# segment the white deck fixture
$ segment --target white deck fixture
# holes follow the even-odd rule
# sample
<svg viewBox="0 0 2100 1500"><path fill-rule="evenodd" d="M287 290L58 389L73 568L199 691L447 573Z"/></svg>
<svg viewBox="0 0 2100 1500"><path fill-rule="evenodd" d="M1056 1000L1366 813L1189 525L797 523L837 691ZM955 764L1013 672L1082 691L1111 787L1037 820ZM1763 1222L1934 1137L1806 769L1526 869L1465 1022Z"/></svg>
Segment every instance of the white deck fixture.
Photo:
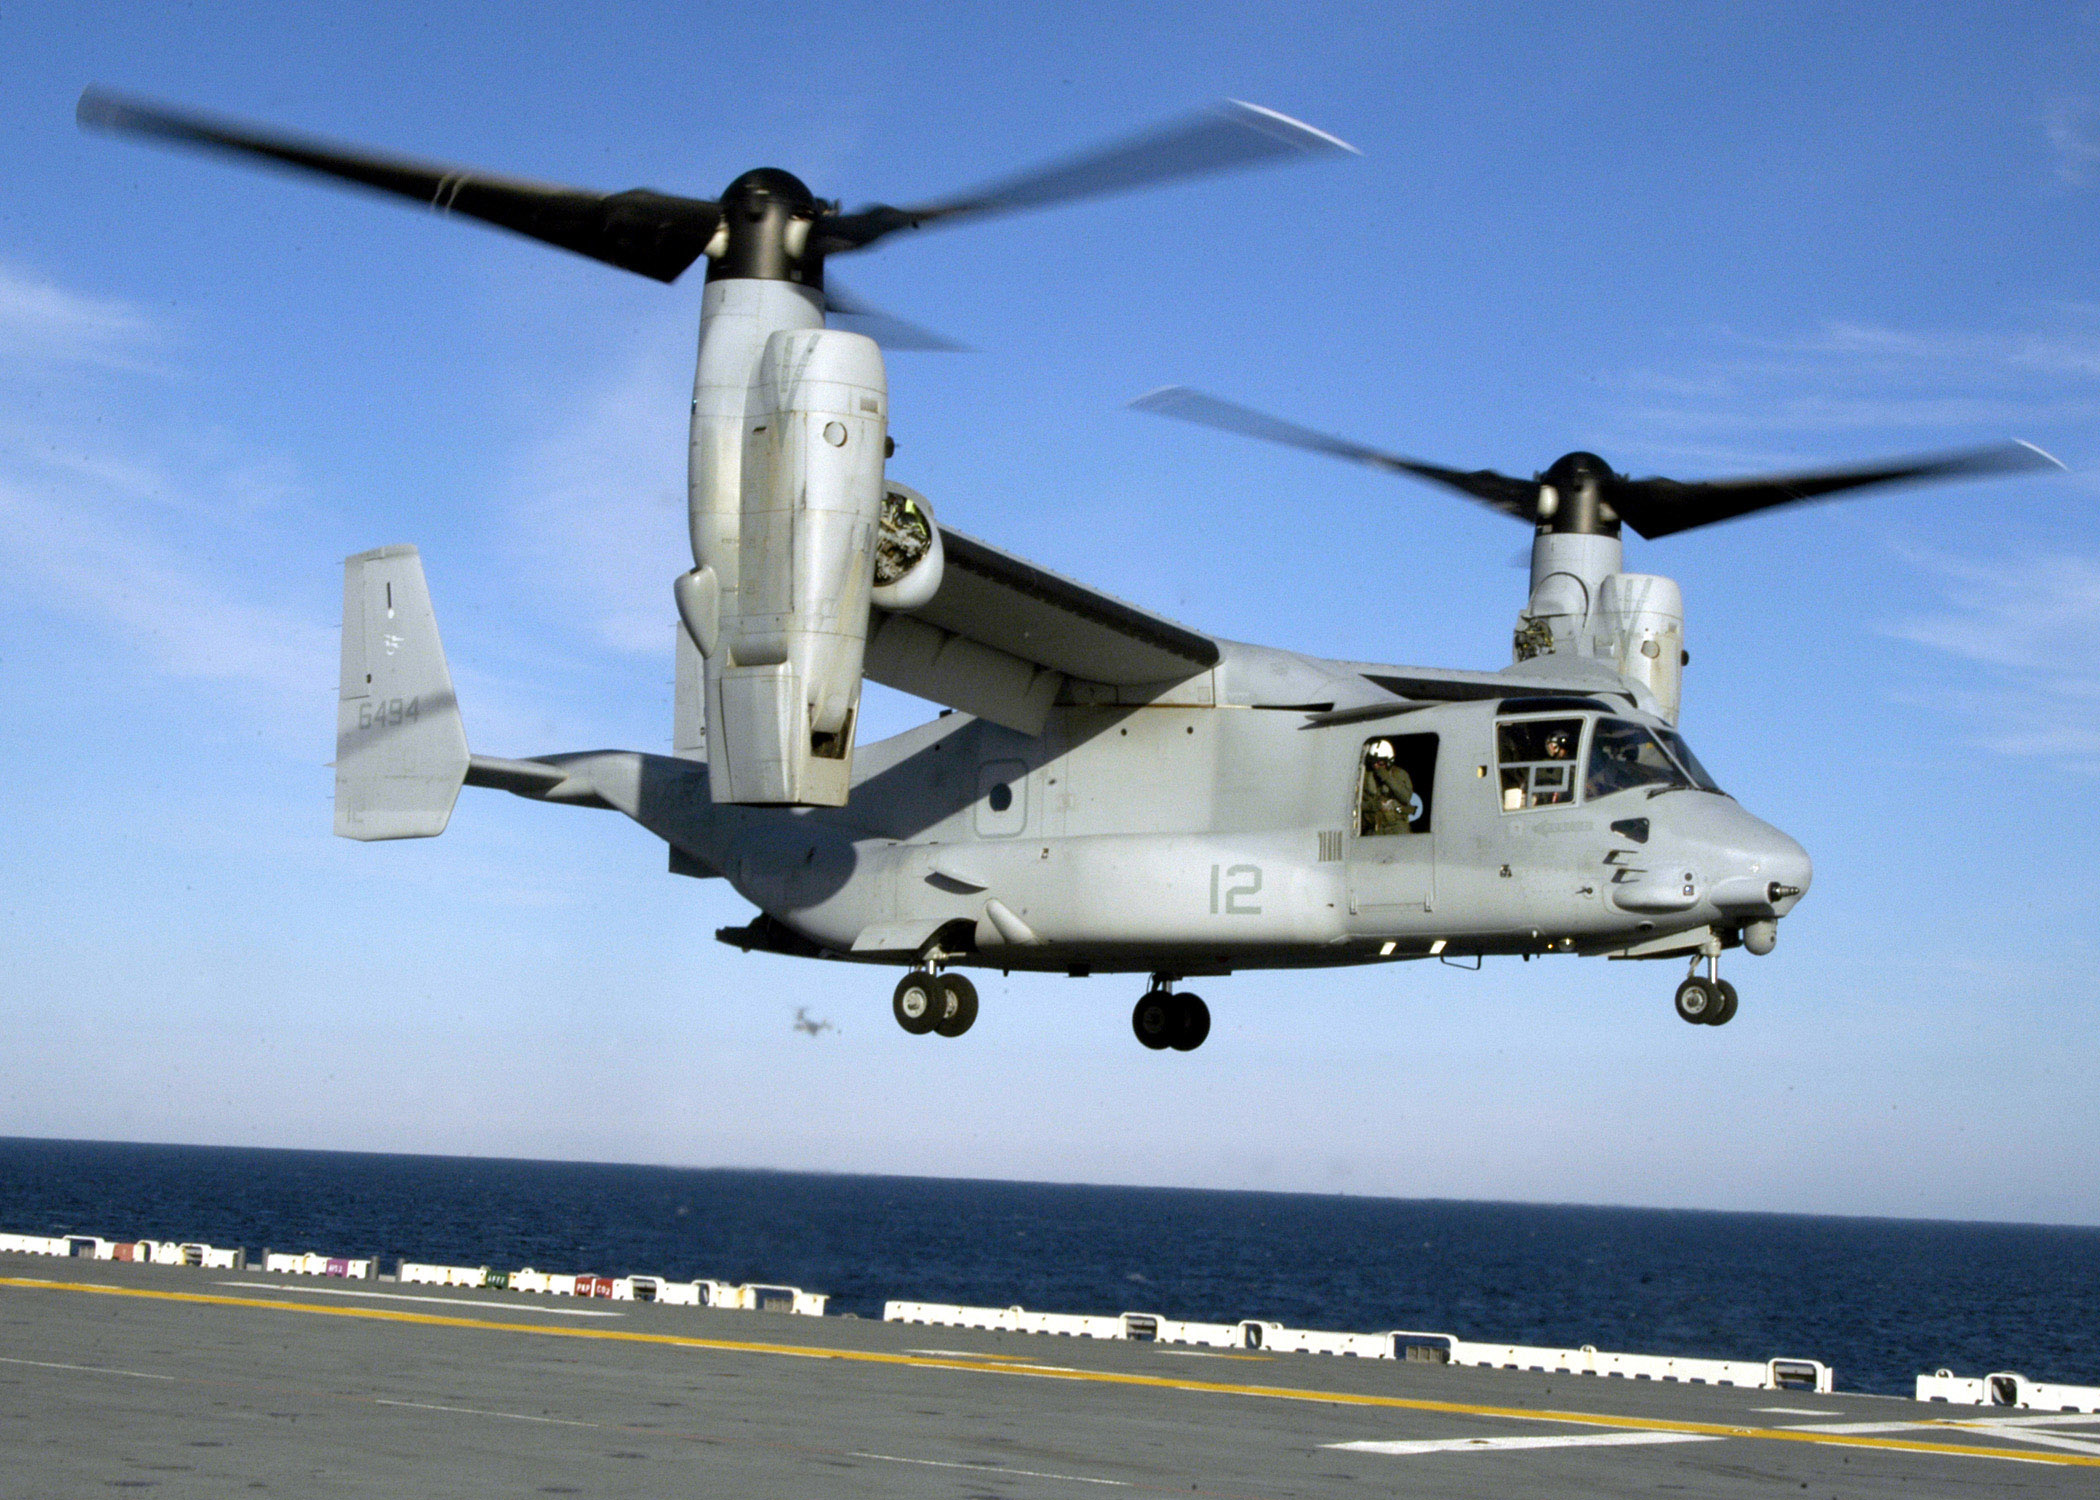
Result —
<svg viewBox="0 0 2100 1500"><path fill-rule="evenodd" d="M1295 1329L1273 1321L1247 1320L1234 1324L1185 1322L1132 1311L1115 1316L1036 1313L1018 1307L988 1308L894 1300L885 1304L884 1321L1005 1331L1381 1359L1774 1390L1833 1391L1832 1367L1816 1360L1777 1358L1760 1362L1603 1352L1590 1345L1574 1350L1469 1342L1448 1334L1405 1331L1358 1333Z"/></svg>
<svg viewBox="0 0 2100 1500"><path fill-rule="evenodd" d="M1916 1401L2061 1412L2100 1413L2100 1388L2033 1382L2015 1372L1999 1372L1980 1377L1960 1377L1943 1368L1931 1374L1919 1374L1916 1386Z"/></svg>

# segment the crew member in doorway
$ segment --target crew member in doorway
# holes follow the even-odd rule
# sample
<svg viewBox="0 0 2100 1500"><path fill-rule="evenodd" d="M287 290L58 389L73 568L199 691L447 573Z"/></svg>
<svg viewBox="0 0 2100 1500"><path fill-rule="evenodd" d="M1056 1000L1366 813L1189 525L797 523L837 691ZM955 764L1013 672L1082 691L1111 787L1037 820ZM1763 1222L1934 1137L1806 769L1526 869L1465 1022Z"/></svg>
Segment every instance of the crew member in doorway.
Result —
<svg viewBox="0 0 2100 1500"><path fill-rule="evenodd" d="M1390 740L1381 738L1370 741L1365 748L1360 796L1360 835L1372 836L1407 833L1414 812L1415 795L1411 775L1396 762L1394 747Z"/></svg>

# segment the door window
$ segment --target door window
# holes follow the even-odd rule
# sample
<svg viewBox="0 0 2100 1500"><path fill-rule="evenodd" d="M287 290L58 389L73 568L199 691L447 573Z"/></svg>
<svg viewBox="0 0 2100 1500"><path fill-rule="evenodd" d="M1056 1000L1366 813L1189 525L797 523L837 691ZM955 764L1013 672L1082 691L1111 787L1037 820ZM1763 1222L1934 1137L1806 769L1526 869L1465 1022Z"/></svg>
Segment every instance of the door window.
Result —
<svg viewBox="0 0 2100 1500"><path fill-rule="evenodd" d="M1582 718L1507 720L1498 725L1498 750L1502 809L1507 812L1574 802L1583 722Z"/></svg>

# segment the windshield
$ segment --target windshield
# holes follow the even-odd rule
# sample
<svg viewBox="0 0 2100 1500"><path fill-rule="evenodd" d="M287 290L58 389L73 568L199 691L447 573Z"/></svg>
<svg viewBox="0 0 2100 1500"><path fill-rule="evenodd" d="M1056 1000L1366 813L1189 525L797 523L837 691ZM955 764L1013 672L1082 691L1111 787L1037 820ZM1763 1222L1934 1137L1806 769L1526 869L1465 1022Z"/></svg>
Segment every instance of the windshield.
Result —
<svg viewBox="0 0 2100 1500"><path fill-rule="evenodd" d="M1689 775L1694 785L1701 790L1720 794L1722 790L1691 751L1681 735L1670 729L1660 729L1655 731L1679 764Z"/></svg>
<svg viewBox="0 0 2100 1500"><path fill-rule="evenodd" d="M1599 721L1594 732L1585 784L1585 798L1590 800L1638 787L1689 788L1695 784L1671 757L1651 730L1627 721L1607 718Z"/></svg>

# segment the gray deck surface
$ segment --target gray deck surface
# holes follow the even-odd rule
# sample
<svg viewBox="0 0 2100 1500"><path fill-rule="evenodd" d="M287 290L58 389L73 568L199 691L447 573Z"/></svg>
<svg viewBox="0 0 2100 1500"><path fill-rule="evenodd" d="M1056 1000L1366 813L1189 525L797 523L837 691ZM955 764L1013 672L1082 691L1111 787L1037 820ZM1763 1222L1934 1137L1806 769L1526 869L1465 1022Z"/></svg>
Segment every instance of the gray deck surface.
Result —
<svg viewBox="0 0 2100 1500"><path fill-rule="evenodd" d="M0 1495L50 1497L150 1488L166 1495L1051 1496L1599 1495L1770 1496L2100 1495L2100 1417L2002 1413L1861 1396L1821 1396L1292 1355L1209 1355L1157 1346L482 1292L0 1255ZM1469 1443L1461 1451L1379 1452L1334 1444L1428 1441ZM1583 1446L1494 1447L1477 1439L1588 1440ZM1806 1431L1865 1423L1874 1431Z"/></svg>

